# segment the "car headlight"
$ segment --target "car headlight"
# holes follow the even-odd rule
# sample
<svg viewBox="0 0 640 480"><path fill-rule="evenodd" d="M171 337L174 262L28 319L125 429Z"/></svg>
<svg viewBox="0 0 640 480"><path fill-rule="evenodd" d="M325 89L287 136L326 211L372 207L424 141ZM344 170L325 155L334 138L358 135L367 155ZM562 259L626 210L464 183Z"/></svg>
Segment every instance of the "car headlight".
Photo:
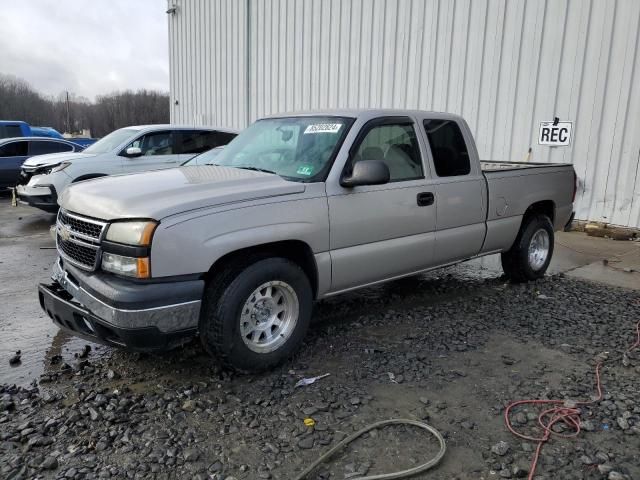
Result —
<svg viewBox="0 0 640 480"><path fill-rule="evenodd" d="M137 258L124 256L106 252L104 252L102 256L102 270L117 274L141 279L150 277L150 266L148 257Z"/></svg>
<svg viewBox="0 0 640 480"><path fill-rule="evenodd" d="M112 223L108 228L105 240L129 245L140 246L150 246L153 234L158 224L154 221L124 221Z"/></svg>
<svg viewBox="0 0 640 480"><path fill-rule="evenodd" d="M49 171L49 173L53 173L61 171L71 165L71 162L64 161L66 162L61 162L61 163L52 167Z"/></svg>

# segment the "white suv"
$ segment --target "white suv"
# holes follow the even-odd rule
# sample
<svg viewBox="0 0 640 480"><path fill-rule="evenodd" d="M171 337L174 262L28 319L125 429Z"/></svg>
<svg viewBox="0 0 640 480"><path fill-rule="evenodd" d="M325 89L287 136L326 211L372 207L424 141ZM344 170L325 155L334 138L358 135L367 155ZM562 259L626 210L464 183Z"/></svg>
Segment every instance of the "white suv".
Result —
<svg viewBox="0 0 640 480"><path fill-rule="evenodd" d="M198 154L213 148L228 144L238 133L234 130L210 127L184 127L168 125L149 125L122 128L109 134L80 153L62 153L36 156L29 159L22 165L20 177L15 193L18 201L52 213L58 210L57 198L69 184L80 181L109 175L130 173L147 170L165 169L178 166Z"/></svg>

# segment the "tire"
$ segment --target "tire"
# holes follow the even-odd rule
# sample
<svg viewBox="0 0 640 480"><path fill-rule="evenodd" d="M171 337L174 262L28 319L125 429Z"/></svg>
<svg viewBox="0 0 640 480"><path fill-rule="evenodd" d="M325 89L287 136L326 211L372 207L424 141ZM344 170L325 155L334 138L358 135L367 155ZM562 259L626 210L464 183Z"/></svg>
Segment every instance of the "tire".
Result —
<svg viewBox="0 0 640 480"><path fill-rule="evenodd" d="M554 233L552 223L546 215L539 214L526 217L511 249L501 254L501 261L504 273L512 281L518 283L539 279L544 276L552 257L554 248ZM530 246L532 251L530 256Z"/></svg>
<svg viewBox="0 0 640 480"><path fill-rule="evenodd" d="M202 344L209 354L221 360L224 365L239 371L261 371L274 367L289 357L299 348L309 326L313 304L313 296L310 281L302 269L296 263L284 258L254 258L228 266L206 286L199 328Z"/></svg>

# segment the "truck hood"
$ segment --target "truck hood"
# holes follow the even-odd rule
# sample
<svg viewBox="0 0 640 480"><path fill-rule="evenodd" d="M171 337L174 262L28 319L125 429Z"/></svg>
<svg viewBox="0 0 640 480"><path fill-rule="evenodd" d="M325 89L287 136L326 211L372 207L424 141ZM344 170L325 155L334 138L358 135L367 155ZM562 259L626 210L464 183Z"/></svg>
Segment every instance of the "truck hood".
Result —
<svg viewBox="0 0 640 480"><path fill-rule="evenodd" d="M29 158L23 163L23 167L28 170L36 169L45 166L55 165L64 161L70 161L94 157L96 154L89 154L78 152L80 153L58 153L39 155Z"/></svg>
<svg viewBox="0 0 640 480"><path fill-rule="evenodd" d="M110 220L126 218L148 218L159 220L171 215L182 213L195 209L305 192L305 184L287 181L276 175L228 167L210 166L189 166L178 168L143 172L135 174L113 176L79 182L68 187L61 195L59 203L62 208L80 214L104 220Z"/></svg>

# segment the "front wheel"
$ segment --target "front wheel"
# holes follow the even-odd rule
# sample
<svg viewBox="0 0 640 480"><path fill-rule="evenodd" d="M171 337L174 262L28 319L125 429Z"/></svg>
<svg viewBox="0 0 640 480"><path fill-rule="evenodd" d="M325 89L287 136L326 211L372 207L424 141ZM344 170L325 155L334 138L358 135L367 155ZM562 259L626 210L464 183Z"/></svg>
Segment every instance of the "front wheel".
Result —
<svg viewBox="0 0 640 480"><path fill-rule="evenodd" d="M313 297L310 283L304 271L296 263L284 258L268 258L249 263L231 265L209 284L206 290L200 324L200 336L205 349L228 366L243 371L257 371L271 368L290 356L301 344L309 324L312 310Z"/></svg>
<svg viewBox="0 0 640 480"><path fill-rule="evenodd" d="M500 256L504 273L514 282L525 282L543 277L551 260L554 248L554 233L552 223L546 215L534 215L525 220L511 249Z"/></svg>

